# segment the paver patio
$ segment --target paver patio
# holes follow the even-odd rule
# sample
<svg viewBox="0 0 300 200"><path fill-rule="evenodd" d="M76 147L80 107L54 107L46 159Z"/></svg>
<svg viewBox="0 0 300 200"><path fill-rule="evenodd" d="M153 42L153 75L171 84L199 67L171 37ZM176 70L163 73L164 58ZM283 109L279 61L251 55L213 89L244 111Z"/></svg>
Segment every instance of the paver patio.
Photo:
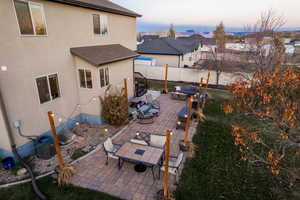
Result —
<svg viewBox="0 0 300 200"><path fill-rule="evenodd" d="M141 173L134 172L134 163L125 162L120 170L118 167L118 160L112 159L110 157L108 165L105 166L106 156L102 148L74 165L76 172L70 183L82 187L92 189L110 194L118 197L122 199L134 199L139 200L150 199L154 199L158 190L162 189L163 173L160 179L153 180L151 169L148 168L145 172ZM171 138L171 154L177 155L179 151L179 142L184 136L184 130L176 130L177 114L186 103L183 101L172 100L169 95L162 95L158 98L161 105L161 112L159 116L155 118L155 122L152 124L143 125L136 122L130 123L126 129L125 129L113 139L113 143L123 144L133 138L137 132L164 133L168 129L173 129L173 134ZM195 131L195 123L192 123L190 131L190 137ZM171 174L171 181L172 185L171 188L175 186L175 178ZM158 174L159 167L157 167L154 172Z"/></svg>

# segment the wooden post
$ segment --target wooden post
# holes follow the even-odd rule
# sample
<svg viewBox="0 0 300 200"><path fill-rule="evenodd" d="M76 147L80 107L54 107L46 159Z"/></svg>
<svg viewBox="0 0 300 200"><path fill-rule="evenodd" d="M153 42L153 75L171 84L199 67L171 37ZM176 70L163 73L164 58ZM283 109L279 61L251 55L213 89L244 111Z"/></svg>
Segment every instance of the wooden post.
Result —
<svg viewBox="0 0 300 200"><path fill-rule="evenodd" d="M48 113L48 117L50 125L52 131L52 135L54 139L54 144L57 155L59 166L60 169L63 169L65 165L63 160L61 151L58 138L56 131L56 129L54 121L54 115L50 110Z"/></svg>
<svg viewBox="0 0 300 200"><path fill-rule="evenodd" d="M164 88L164 93L168 93L168 64L165 64L165 73Z"/></svg>
<svg viewBox="0 0 300 200"><path fill-rule="evenodd" d="M208 75L206 84L206 88L208 88L209 81L210 77L210 72L209 70Z"/></svg>
<svg viewBox="0 0 300 200"><path fill-rule="evenodd" d="M128 102L128 89L127 78L124 78L124 96Z"/></svg>
<svg viewBox="0 0 300 200"><path fill-rule="evenodd" d="M197 112L198 116L197 117L199 121L200 119L200 114L201 104L201 100L200 96L202 91L200 90L202 90L203 78L204 77L201 77L199 87L199 92L197 96Z"/></svg>
<svg viewBox="0 0 300 200"><path fill-rule="evenodd" d="M189 141L188 142L189 138L189 135L190 121L192 114L192 108L193 100L193 96L191 96L189 100L188 111L188 115L186 121L185 129L185 133L184 140L185 146L187 146Z"/></svg>
<svg viewBox="0 0 300 200"><path fill-rule="evenodd" d="M164 190L164 195L165 199L168 199L169 197L169 166L170 150L170 144L171 130L167 130L166 133L166 148L165 153L164 170L164 180L163 184Z"/></svg>

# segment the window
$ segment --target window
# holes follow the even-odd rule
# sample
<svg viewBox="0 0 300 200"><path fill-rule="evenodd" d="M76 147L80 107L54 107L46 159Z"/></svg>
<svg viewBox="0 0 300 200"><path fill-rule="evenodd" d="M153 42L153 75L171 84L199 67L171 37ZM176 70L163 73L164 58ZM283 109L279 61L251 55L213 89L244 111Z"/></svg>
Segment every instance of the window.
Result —
<svg viewBox="0 0 300 200"><path fill-rule="evenodd" d="M51 100L53 100L61 96L60 93L58 78L58 74L52 74L50 75L37 78L36 79L36 83L38 91L39 97L40 102L41 104Z"/></svg>
<svg viewBox="0 0 300 200"><path fill-rule="evenodd" d="M42 5L38 3L28 2L23 1L19 0L14 0L14 2L17 18L19 24L20 32L23 35L47 35L45 18Z"/></svg>
<svg viewBox="0 0 300 200"><path fill-rule="evenodd" d="M80 87L85 88L92 88L92 74L90 70L84 69L79 69L79 73Z"/></svg>
<svg viewBox="0 0 300 200"><path fill-rule="evenodd" d="M93 28L94 34L101 35L107 35L108 33L108 23L107 16L105 15L93 14Z"/></svg>
<svg viewBox="0 0 300 200"><path fill-rule="evenodd" d="M108 67L104 68L99 69L100 77L100 86L103 87L107 86L109 83L109 74Z"/></svg>

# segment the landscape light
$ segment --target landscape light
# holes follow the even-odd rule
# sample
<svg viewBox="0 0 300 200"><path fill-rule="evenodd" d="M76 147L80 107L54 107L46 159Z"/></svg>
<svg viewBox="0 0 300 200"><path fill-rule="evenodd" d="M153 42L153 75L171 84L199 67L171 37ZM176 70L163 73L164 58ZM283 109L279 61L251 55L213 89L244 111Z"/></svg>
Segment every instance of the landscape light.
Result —
<svg viewBox="0 0 300 200"><path fill-rule="evenodd" d="M139 132L136 132L136 136L139 136Z"/></svg>
<svg viewBox="0 0 300 200"><path fill-rule="evenodd" d="M106 132L108 132L108 129L106 128L103 130Z"/></svg>
<svg viewBox="0 0 300 200"><path fill-rule="evenodd" d="M79 124L79 122L76 122L77 127Z"/></svg>
<svg viewBox="0 0 300 200"><path fill-rule="evenodd" d="M189 116L185 114L184 117L187 118Z"/></svg>
<svg viewBox="0 0 300 200"><path fill-rule="evenodd" d="M176 123L179 125L182 123L179 121Z"/></svg>

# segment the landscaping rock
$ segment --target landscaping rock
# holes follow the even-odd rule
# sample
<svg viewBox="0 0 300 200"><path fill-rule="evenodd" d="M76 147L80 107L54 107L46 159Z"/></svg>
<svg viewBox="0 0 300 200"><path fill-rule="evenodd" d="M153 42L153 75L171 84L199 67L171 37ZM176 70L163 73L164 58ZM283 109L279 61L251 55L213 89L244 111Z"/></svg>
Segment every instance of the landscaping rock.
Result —
<svg viewBox="0 0 300 200"><path fill-rule="evenodd" d="M18 175L16 176L23 176L27 173L27 169L23 168L22 168L18 170L16 174Z"/></svg>

